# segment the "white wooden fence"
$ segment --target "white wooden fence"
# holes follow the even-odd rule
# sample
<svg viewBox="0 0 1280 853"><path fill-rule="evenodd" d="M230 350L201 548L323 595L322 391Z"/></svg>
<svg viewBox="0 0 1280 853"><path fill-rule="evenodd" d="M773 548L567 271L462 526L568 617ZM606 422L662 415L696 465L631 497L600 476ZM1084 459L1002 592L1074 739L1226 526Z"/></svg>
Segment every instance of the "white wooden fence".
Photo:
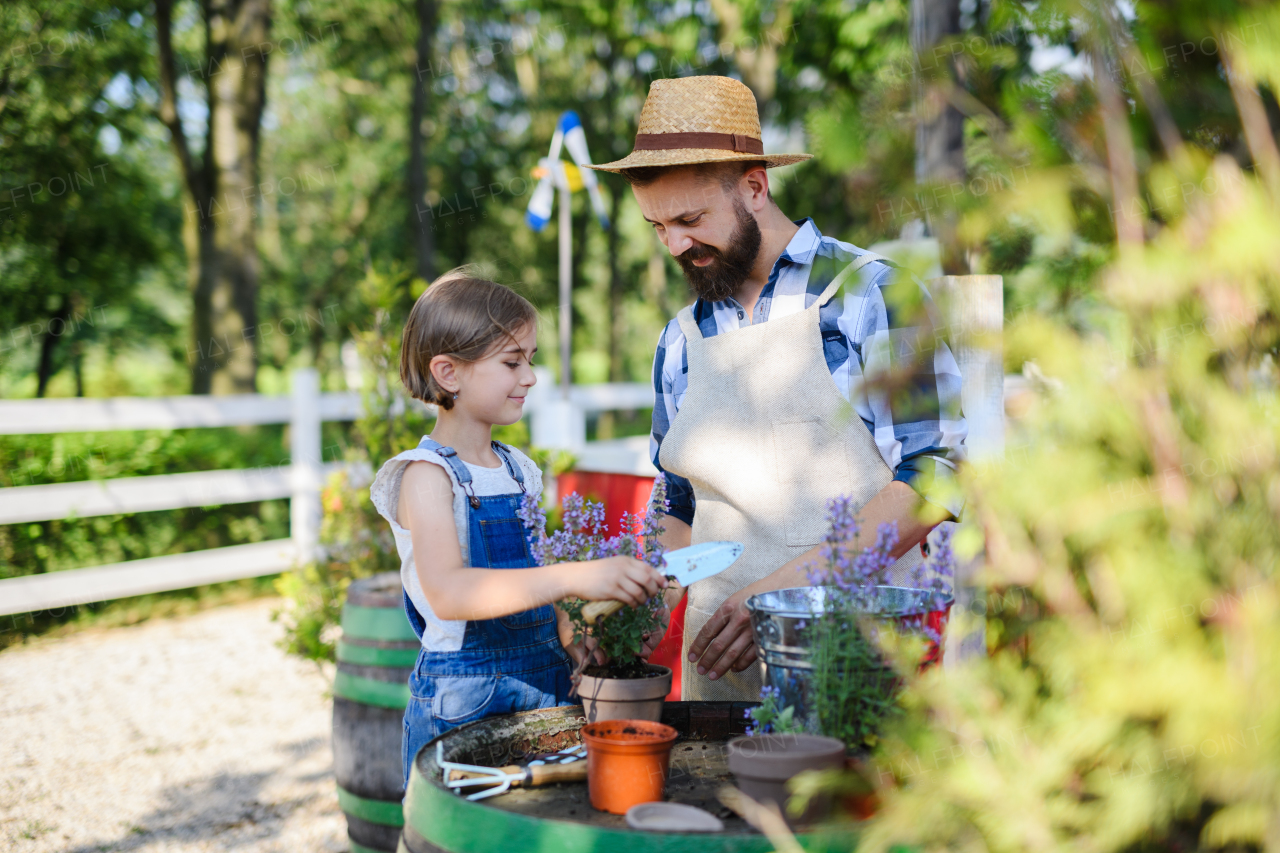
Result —
<svg viewBox="0 0 1280 853"><path fill-rule="evenodd" d="M359 392L319 393L319 376L312 368L294 371L290 396L243 395L148 398L0 400L0 435L238 426L289 423L291 464L253 469L210 471L0 489L0 525L290 498L290 538L0 580L0 616L279 573L315 556L321 516L320 492L327 474L342 463L322 463L321 422L357 419L362 403ZM579 418L587 412L652 406L653 391L639 383L574 387L571 398ZM579 450L620 471L645 465L639 443L601 443ZM553 383L540 382L526 409L533 414L551 397L544 390Z"/></svg>
<svg viewBox="0 0 1280 853"><path fill-rule="evenodd" d="M362 404L358 392L320 394L318 373L308 369L293 372L290 397L271 397L262 395L0 401L0 435L205 427L290 423L291 464L267 469L228 470L0 489L0 524L217 505L289 497L291 538L52 573L0 580L0 616L279 573L315 556L321 515L320 494L327 468L321 461L321 422L355 420ZM969 427L968 444L972 458L999 456L1004 448L1004 402L1006 379L1001 368L1002 293L998 275L935 279L934 291L941 299L956 357L964 376L962 396ZM647 437L585 443L585 421L587 412L651 407L655 398L652 387L642 382L573 386L567 399L544 372L526 402L535 445L570 448L578 455L578 469L652 476ZM981 647L980 631L959 644ZM958 599L967 579L958 577Z"/></svg>

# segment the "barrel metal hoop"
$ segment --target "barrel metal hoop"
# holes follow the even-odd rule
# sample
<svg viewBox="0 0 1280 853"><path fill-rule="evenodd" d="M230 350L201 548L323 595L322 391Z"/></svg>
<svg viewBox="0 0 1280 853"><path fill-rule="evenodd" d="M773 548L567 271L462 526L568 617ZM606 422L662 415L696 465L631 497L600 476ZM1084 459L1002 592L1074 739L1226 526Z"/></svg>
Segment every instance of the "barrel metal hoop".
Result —
<svg viewBox="0 0 1280 853"><path fill-rule="evenodd" d="M356 676L339 670L335 675L333 690L334 695L356 702L388 708L403 709L407 706L410 694L408 683L387 682Z"/></svg>
<svg viewBox="0 0 1280 853"><path fill-rule="evenodd" d="M348 836L348 844L350 849L350 853L384 853L386 852L362 845L352 840Z"/></svg>
<svg viewBox="0 0 1280 853"><path fill-rule="evenodd" d="M344 633L354 638L389 641L418 641L417 637L414 633L403 610L399 608L362 607L348 604L343 607L341 618L341 626Z"/></svg>
<svg viewBox="0 0 1280 853"><path fill-rule="evenodd" d="M361 797L337 785L336 789L340 808L343 812L369 822L385 826L402 827L404 823L402 804L397 801L380 800Z"/></svg>
<svg viewBox="0 0 1280 853"><path fill-rule="evenodd" d="M338 662L371 666L384 666L398 668L406 668L415 666L420 647L409 649L393 649L363 646L339 640L336 653Z"/></svg>

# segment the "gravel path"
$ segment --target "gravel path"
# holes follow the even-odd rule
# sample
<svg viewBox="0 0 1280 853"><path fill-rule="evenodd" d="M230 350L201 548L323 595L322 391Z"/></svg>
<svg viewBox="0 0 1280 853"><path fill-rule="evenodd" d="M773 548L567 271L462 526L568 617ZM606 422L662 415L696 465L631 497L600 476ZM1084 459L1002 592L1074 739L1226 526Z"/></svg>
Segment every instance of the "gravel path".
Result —
<svg viewBox="0 0 1280 853"><path fill-rule="evenodd" d="M278 601L261 600L181 618L89 632L0 652L0 849L17 853L111 851L230 851L347 851L345 822L335 797L330 742L330 678L312 664L285 655L275 645L282 629L268 617Z"/></svg>

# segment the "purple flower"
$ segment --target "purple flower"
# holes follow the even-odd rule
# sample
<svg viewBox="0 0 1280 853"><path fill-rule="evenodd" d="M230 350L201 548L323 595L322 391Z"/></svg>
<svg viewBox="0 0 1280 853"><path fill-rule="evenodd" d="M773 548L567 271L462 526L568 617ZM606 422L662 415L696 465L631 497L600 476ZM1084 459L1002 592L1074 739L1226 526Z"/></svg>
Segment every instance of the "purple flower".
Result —
<svg viewBox="0 0 1280 853"><path fill-rule="evenodd" d="M892 552L900 540L896 521L878 525L874 542L865 548L856 547L861 530L852 498L838 497L828 503L828 530L820 549L820 562L807 568L810 585L827 587L830 593L828 600L834 610L848 612L875 611L879 598L877 587L891 585L893 567L896 562ZM909 582L913 587L925 590L932 609L940 607L950 593L950 579L954 574L954 555L951 548L951 525L945 525L934 534L930 560L916 569Z"/></svg>

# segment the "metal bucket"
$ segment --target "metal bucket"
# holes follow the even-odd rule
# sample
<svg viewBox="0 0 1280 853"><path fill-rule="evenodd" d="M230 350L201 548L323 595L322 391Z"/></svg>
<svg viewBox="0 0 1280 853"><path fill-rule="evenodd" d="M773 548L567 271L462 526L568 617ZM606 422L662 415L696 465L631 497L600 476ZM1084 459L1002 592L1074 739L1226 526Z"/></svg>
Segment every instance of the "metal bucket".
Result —
<svg viewBox="0 0 1280 853"><path fill-rule="evenodd" d="M779 691L779 707L793 706L795 719L803 721L806 731L820 733L811 696L813 667L807 628L824 613L829 604L830 589L819 586L781 589L752 596L747 603L759 655L764 664L764 684ZM921 631L927 627L940 637L945 629L954 599L949 595L941 608L932 608L933 594L926 590L904 587L878 586L871 605L865 612L878 618L892 620L900 631ZM942 657L941 643L931 639L921 662L922 669L940 662Z"/></svg>

